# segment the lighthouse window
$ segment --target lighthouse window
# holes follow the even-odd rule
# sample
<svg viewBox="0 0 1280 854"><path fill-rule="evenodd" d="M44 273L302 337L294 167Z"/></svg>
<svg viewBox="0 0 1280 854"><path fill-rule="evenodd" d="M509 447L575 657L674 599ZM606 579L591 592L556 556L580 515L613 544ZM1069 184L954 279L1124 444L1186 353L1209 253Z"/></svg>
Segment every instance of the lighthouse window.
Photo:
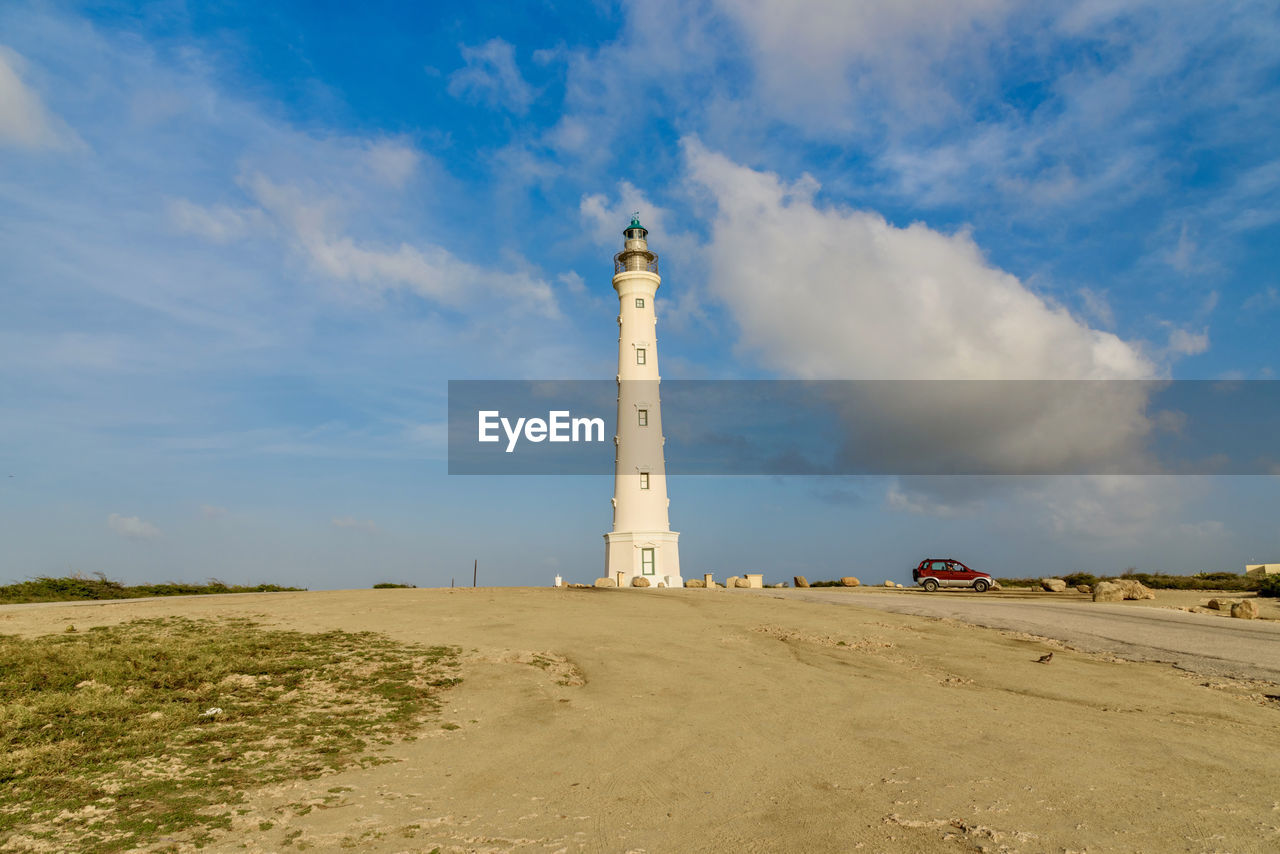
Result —
<svg viewBox="0 0 1280 854"><path fill-rule="evenodd" d="M654 548L645 548L641 550L642 566L642 575L651 575L655 574L654 559Z"/></svg>
<svg viewBox="0 0 1280 854"><path fill-rule="evenodd" d="M643 298L635 298L635 308L645 308L645 302Z"/></svg>
<svg viewBox="0 0 1280 854"><path fill-rule="evenodd" d="M636 351L636 364L641 365L646 364L646 350L642 348L638 348Z"/></svg>
<svg viewBox="0 0 1280 854"><path fill-rule="evenodd" d="M640 490L649 490L649 472L641 472L640 475Z"/></svg>
<svg viewBox="0 0 1280 854"><path fill-rule="evenodd" d="M638 412L638 425L642 427L648 426L648 414L647 409L640 409Z"/></svg>

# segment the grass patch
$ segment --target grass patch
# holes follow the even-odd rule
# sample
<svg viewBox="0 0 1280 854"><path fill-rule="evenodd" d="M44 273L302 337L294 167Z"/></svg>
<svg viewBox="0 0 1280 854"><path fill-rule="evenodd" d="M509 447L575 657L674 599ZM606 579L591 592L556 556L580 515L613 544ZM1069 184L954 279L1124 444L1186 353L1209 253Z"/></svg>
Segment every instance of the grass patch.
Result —
<svg viewBox="0 0 1280 854"><path fill-rule="evenodd" d="M75 633L29 638L0 636L0 849L116 851L145 845L162 837L185 831L198 843L204 833L230 825L231 805L245 802L244 791L281 780L316 776L355 765L380 761L369 745L389 743L412 732L439 710L439 691L456 684L457 647L403 645L373 633L306 633L262 628L246 620L194 620L176 618L137 621Z"/></svg>
<svg viewBox="0 0 1280 854"><path fill-rule="evenodd" d="M13 604L58 601L109 600L164 596L239 593L300 591L306 589L268 584L250 586L228 585L216 579L211 579L206 584L168 583L127 586L96 572L92 578L76 574L61 577L41 576L16 584L0 586L0 604Z"/></svg>

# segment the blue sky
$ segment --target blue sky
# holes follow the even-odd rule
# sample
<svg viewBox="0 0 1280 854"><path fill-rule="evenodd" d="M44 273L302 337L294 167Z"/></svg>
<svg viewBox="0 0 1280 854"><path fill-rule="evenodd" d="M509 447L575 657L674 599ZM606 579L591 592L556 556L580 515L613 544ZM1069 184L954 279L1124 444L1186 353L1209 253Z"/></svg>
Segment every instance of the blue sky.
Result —
<svg viewBox="0 0 1280 854"><path fill-rule="evenodd" d="M5 3L0 12L0 581L72 570L139 579L267 580L328 589L396 579L431 586L466 577L475 558L489 583L544 584L556 573L588 582L600 571L612 482L606 477L451 477L444 472L446 384L449 379L599 379L615 374L616 332L610 261L630 211L640 209L664 268L658 303L663 376L684 378L917 379L1273 379L1280 364L1280 20L1273 3L924 1L887 3L654 2L627 4ZM687 571L902 579L919 558L946 553L1002 575L1073 571L1240 569L1246 561L1280 559L1277 477L1112 477L1080 478L674 478L671 513Z"/></svg>

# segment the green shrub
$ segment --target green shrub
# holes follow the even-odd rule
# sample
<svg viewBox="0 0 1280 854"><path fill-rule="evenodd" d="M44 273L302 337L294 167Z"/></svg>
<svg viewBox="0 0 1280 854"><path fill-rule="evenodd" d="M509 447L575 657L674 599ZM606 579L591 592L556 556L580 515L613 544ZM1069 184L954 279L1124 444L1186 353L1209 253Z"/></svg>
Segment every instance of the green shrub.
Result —
<svg viewBox="0 0 1280 854"><path fill-rule="evenodd" d="M1259 597L1280 598L1280 575L1269 575L1257 580L1257 591Z"/></svg>
<svg viewBox="0 0 1280 854"><path fill-rule="evenodd" d="M415 585L400 583L382 582L373 585L373 589L400 589L398 588L413 589L417 587Z"/></svg>
<svg viewBox="0 0 1280 854"><path fill-rule="evenodd" d="M1227 572L1204 572L1190 576L1140 572L1135 568L1131 567L1118 577L1138 581L1150 589L1250 591L1256 589L1259 582L1256 577ZM1081 584L1093 585L1103 580L1113 580L1118 576L1112 575L1099 576L1088 572L1074 572L1058 576L1047 574L1042 577L1059 577L1071 587ZM1022 588L1039 588L1041 577L1031 578L997 578L1002 587Z"/></svg>
<svg viewBox="0 0 1280 854"><path fill-rule="evenodd" d="M1083 584L1092 586L1097 583L1100 579L1092 573L1082 572L1075 572L1061 577L1071 588Z"/></svg>
<svg viewBox="0 0 1280 854"><path fill-rule="evenodd" d="M270 584L262 584L251 586L229 585L217 579L211 579L205 584L167 583L126 586L99 572L88 578L77 573L62 577L39 576L30 580L0 587L0 604L11 604L56 601L105 600L165 596L260 592L300 591L305 588L286 587Z"/></svg>
<svg viewBox="0 0 1280 854"><path fill-rule="evenodd" d="M1201 573L1194 576L1172 575L1160 573L1144 573L1132 569L1122 574L1122 578L1136 580L1152 589L1209 590L1245 591L1256 589L1257 580L1253 577L1227 572Z"/></svg>

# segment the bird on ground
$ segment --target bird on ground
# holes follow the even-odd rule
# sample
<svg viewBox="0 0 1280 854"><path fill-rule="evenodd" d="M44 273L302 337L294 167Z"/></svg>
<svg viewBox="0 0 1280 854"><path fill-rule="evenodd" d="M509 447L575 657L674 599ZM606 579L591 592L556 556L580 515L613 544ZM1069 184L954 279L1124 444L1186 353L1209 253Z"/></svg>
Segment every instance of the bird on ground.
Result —
<svg viewBox="0 0 1280 854"><path fill-rule="evenodd" d="M1053 653L1050 652L1037 659L1037 663L1050 663L1053 657Z"/></svg>

